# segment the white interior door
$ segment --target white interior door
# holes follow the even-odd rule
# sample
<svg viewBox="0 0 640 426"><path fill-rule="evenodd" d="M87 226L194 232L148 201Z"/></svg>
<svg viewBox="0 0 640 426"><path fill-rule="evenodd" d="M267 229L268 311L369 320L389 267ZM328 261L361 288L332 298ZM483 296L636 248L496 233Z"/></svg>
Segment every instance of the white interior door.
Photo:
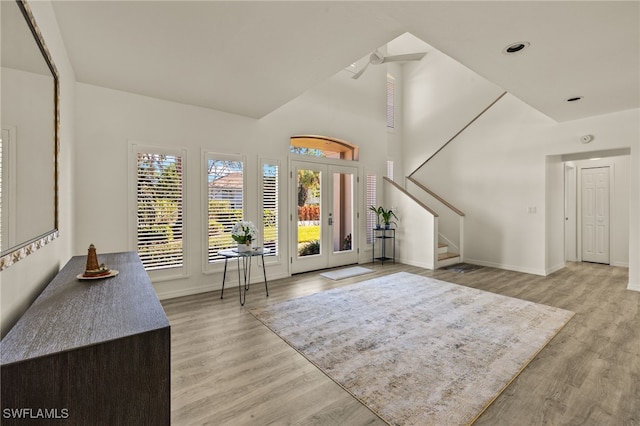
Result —
<svg viewBox="0 0 640 426"><path fill-rule="evenodd" d="M349 264L357 262L356 213L355 205L357 168L301 161L293 161L292 166L292 197L294 209L291 215L291 236L292 240L291 273L297 273Z"/></svg>
<svg viewBox="0 0 640 426"><path fill-rule="evenodd" d="M582 235L582 261L610 264L609 241L610 228L609 167L598 167L596 168L586 168L581 170L581 209Z"/></svg>

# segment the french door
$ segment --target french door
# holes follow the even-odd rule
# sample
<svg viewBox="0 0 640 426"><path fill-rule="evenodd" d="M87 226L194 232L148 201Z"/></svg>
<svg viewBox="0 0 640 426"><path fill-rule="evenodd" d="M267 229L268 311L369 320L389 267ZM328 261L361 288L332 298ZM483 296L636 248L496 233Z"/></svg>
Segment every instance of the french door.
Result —
<svg viewBox="0 0 640 426"><path fill-rule="evenodd" d="M357 168L355 167L300 161L292 161L292 193L291 236L292 240L291 261L291 273L298 273L350 264L358 262L356 230L356 192Z"/></svg>

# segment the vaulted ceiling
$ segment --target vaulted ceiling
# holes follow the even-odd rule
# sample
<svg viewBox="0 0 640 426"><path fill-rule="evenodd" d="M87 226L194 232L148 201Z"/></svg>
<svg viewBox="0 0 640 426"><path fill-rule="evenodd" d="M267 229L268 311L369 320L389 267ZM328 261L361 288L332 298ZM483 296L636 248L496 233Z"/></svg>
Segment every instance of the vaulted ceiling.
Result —
<svg viewBox="0 0 640 426"><path fill-rule="evenodd" d="M555 120L564 121L640 107L640 3L636 1L468 1L333 1L75 1L53 0L53 7L78 81L105 87L257 118L264 116L345 68L405 32L409 32L486 78ZM509 44L526 40L531 46L516 55L505 55L502 50ZM568 97L583 96L579 102L565 102Z"/></svg>

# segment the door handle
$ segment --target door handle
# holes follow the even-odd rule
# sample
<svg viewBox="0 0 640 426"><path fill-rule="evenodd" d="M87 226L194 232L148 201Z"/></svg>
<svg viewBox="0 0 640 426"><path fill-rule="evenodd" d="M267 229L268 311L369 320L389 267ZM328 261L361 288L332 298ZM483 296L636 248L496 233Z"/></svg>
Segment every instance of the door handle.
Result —
<svg viewBox="0 0 640 426"><path fill-rule="evenodd" d="M333 225L333 219L334 218L330 217L328 219L328 224L329 226Z"/></svg>

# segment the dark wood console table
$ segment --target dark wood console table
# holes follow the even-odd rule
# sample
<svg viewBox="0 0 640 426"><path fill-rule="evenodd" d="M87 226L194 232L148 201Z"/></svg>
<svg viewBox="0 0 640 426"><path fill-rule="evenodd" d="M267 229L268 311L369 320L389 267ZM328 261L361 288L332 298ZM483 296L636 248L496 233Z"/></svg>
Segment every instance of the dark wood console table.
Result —
<svg viewBox="0 0 640 426"><path fill-rule="evenodd" d="M0 343L2 425L22 425L45 420L47 414L57 425L170 425L170 324L136 252L98 254L98 260L119 271L118 276L97 280L79 281L76 276L84 271L87 256L74 256L45 289ZM17 413L27 418L15 419Z"/></svg>

